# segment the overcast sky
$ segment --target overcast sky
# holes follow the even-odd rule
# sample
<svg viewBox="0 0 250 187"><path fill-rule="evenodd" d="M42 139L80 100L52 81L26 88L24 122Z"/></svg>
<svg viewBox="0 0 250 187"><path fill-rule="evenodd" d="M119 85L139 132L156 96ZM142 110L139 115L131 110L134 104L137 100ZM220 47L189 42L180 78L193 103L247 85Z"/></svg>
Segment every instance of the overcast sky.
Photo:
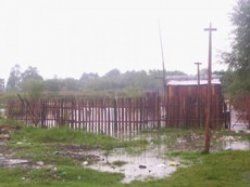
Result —
<svg viewBox="0 0 250 187"><path fill-rule="evenodd" d="M230 14L236 0L120 0L0 0L0 60L1 66L0 77L7 79L11 68L16 64L20 65L24 71L28 66L37 67L41 75L45 78L52 78L56 75L61 78L70 77L79 78L83 72L95 72L101 75L114 68L118 68L122 72L129 70L138 70L161 69L161 56L158 24L160 19L165 57L165 65L167 70L178 70L193 74L196 70L194 62L199 61L203 63L202 68L207 67L208 33L203 31L203 27L208 27L210 20L218 30L213 36L213 69L222 69L221 65L218 64L220 51L230 50L230 42L232 27L230 21Z"/></svg>

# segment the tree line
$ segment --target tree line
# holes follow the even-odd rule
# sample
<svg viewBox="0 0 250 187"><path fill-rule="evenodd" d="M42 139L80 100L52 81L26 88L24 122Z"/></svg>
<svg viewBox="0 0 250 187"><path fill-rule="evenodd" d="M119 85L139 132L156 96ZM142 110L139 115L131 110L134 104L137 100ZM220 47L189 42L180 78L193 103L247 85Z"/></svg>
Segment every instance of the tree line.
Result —
<svg viewBox="0 0 250 187"><path fill-rule="evenodd" d="M228 69L226 73L224 78L226 87L226 90L230 95L235 96L243 94L250 95L250 0L238 0L234 8L230 18L234 28L232 32L234 39L233 37L232 47L231 51L227 51L222 54L223 63L228 64Z"/></svg>
<svg viewBox="0 0 250 187"><path fill-rule="evenodd" d="M151 70L147 72L142 70L140 71L129 71L122 73L117 69L113 69L108 72L102 76L100 76L96 73L83 73L79 79L71 78L60 78L44 79L39 73L37 68L31 66L22 72L20 65L16 65L12 67L7 82L5 90L7 92L12 92L31 93L35 95L42 92L46 93L83 93L81 92L90 93L105 93L109 94L113 93L128 94L140 94L146 91L160 91L163 87L162 70ZM178 71L167 71L165 75L186 75L184 72Z"/></svg>

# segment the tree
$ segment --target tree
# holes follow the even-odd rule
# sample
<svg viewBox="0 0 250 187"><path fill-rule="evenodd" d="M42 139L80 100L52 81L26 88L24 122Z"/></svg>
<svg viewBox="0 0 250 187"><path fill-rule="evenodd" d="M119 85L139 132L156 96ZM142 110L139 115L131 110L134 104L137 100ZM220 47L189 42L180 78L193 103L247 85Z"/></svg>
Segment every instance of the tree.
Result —
<svg viewBox="0 0 250 187"><path fill-rule="evenodd" d="M42 90L39 89L39 85L43 84L43 80L42 76L40 76L36 67L29 66L22 74L21 72L20 81L20 86L22 91L24 92L28 92L32 95L38 95L38 93L38 92ZM43 91L43 89L45 88L41 87ZM31 93L29 92L35 92L33 93L35 94ZM37 91L34 90L37 89ZM35 93L36 91L37 93Z"/></svg>
<svg viewBox="0 0 250 187"><path fill-rule="evenodd" d="M17 63L15 66L11 68L11 70L7 83L7 90L10 91L18 91L20 87L18 86L20 86L21 76L20 66Z"/></svg>
<svg viewBox="0 0 250 187"><path fill-rule="evenodd" d="M234 32L235 37L232 44L232 48L231 52L226 52L222 55L224 62L228 64L228 70L224 78L226 85L227 83L226 91L232 96L231 100L235 110L238 110L239 113L242 112L242 117L248 120L250 129L250 106L249 108L250 99L249 94L250 96L250 0L239 0L234 8L232 16L232 22L235 27Z"/></svg>
<svg viewBox="0 0 250 187"><path fill-rule="evenodd" d="M66 78L62 80L62 91L78 91L80 90L79 81L77 79L71 78Z"/></svg>
<svg viewBox="0 0 250 187"><path fill-rule="evenodd" d="M80 83L82 88L85 89L92 85L93 84L98 80L99 76L97 73L83 73L79 80Z"/></svg>
<svg viewBox="0 0 250 187"><path fill-rule="evenodd" d="M99 77L100 76L96 73L83 73L79 80L82 82L86 82L98 79Z"/></svg>
<svg viewBox="0 0 250 187"><path fill-rule="evenodd" d="M55 78L53 79L49 79L45 81L45 86L47 91L50 92L57 92L61 91L62 87L62 80Z"/></svg>
<svg viewBox="0 0 250 187"><path fill-rule="evenodd" d="M111 78L109 79L114 79L118 77L118 75L119 77L121 73L120 72L118 69L113 69L111 70L104 75L104 77Z"/></svg>
<svg viewBox="0 0 250 187"><path fill-rule="evenodd" d="M0 92L4 91L4 79L1 79L0 77Z"/></svg>
<svg viewBox="0 0 250 187"><path fill-rule="evenodd" d="M228 70L229 74L234 78L230 81L227 89L231 94L238 94L244 92L250 93L250 0L239 0L237 4L234 9L231 19L234 26L235 26L234 33L235 36L234 41L232 44L232 52L226 52L222 54L223 60L228 66Z"/></svg>
<svg viewBox="0 0 250 187"><path fill-rule="evenodd" d="M124 83L123 83L127 88L132 89L147 90L149 82L149 78L146 72L144 71L128 71L123 75L123 79L122 79Z"/></svg>
<svg viewBox="0 0 250 187"><path fill-rule="evenodd" d="M44 82L40 80L34 80L30 79L32 80L26 80L26 81L22 83L22 87L23 91L28 98L32 100L32 101L37 100L42 97L42 95L45 89Z"/></svg>
<svg viewBox="0 0 250 187"><path fill-rule="evenodd" d="M40 76L36 67L29 66L21 75L22 82L23 82L31 80L42 81L43 79L41 75Z"/></svg>

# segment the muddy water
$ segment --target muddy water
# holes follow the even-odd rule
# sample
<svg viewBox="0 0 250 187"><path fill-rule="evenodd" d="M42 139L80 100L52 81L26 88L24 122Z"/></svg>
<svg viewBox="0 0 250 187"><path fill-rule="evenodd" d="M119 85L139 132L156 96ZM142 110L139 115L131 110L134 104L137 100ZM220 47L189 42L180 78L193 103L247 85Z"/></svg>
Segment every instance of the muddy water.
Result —
<svg viewBox="0 0 250 187"><path fill-rule="evenodd" d="M216 144L217 148L217 150L247 150L245 151L250 150L250 141L246 140L242 140L238 137L230 136L225 136L221 137L218 141L217 146Z"/></svg>
<svg viewBox="0 0 250 187"><path fill-rule="evenodd" d="M220 139L220 143L222 147L223 150L250 150L250 141L244 140L240 140L239 138L231 136L225 136ZM239 112L233 109L232 108L231 115L231 128L230 130L235 132L237 133L239 132L250 133L248 122L246 120L242 119Z"/></svg>
<svg viewBox="0 0 250 187"><path fill-rule="evenodd" d="M243 119L242 118L240 114L240 113L233 109L231 112L231 130L237 132L243 132L250 133L250 131L249 126L247 121Z"/></svg>
<svg viewBox="0 0 250 187"><path fill-rule="evenodd" d="M100 155L101 158L99 162L93 164L88 166L89 168L101 171L107 172L111 172L120 173L124 174L124 179L121 181L124 183L128 183L134 180L145 180L155 178L162 178L167 176L176 171L178 163L178 161L171 161L163 158L163 154L161 154L162 150L160 149L150 149L139 155L130 155L126 153L122 150L117 150L112 153L108 156ZM124 163L119 166L114 163L116 162L120 162Z"/></svg>
<svg viewBox="0 0 250 187"><path fill-rule="evenodd" d="M30 161L19 159L9 159L4 157L0 155L0 167L14 167L18 165L22 165L30 163L28 162Z"/></svg>
<svg viewBox="0 0 250 187"><path fill-rule="evenodd" d="M215 143L212 143L211 146L211 151L213 152L217 152L227 150L250 150L250 141L248 140L243 140L238 136L223 136L215 140ZM181 151L201 151L203 150L204 142L204 137L202 136L197 136L197 138L182 137L177 139L177 143L173 146L175 146L174 150Z"/></svg>
<svg viewBox="0 0 250 187"><path fill-rule="evenodd" d="M224 145L224 149L229 150L250 150L250 142L248 141L236 141L232 142L226 142Z"/></svg>
<svg viewBox="0 0 250 187"><path fill-rule="evenodd" d="M128 183L134 180L145 180L153 178L163 178L175 172L179 164L178 160L173 161L165 159L163 156L168 150L183 151L202 151L203 145L204 137L200 135L196 135L192 134L189 138L189 136L178 138L175 144L169 146L163 145L156 145L152 144L149 149L141 154L136 156L130 155L125 152L121 150L116 151L111 154L107 156L100 154L100 159L98 162L88 166L90 168L101 171L122 173L125 176L122 182ZM241 140L240 137L228 136L220 137L212 147L213 152L216 152L226 150L250 150L250 141L245 140ZM150 142L152 142L154 138L150 136L146 139ZM119 166L113 163L118 161L124 162ZM163 140L167 138L161 136L159 140Z"/></svg>
<svg viewBox="0 0 250 187"><path fill-rule="evenodd" d="M4 147L6 143L4 141L0 141L0 167L13 167L19 165L27 164L30 163L26 160L20 159L13 159L7 158L7 156L3 153L5 149Z"/></svg>

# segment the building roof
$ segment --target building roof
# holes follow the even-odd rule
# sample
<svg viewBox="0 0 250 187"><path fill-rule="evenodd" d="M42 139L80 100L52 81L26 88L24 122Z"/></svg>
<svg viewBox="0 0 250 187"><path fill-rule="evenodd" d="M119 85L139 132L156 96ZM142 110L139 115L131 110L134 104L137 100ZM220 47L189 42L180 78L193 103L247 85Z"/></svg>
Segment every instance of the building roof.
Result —
<svg viewBox="0 0 250 187"><path fill-rule="evenodd" d="M198 85L198 84L197 80L171 80L167 82L167 85L181 85L185 86L186 84L186 86L191 85ZM218 79L213 79L212 82L212 84L221 84L220 80ZM200 80L200 85L204 85L209 83L208 82L207 80Z"/></svg>

